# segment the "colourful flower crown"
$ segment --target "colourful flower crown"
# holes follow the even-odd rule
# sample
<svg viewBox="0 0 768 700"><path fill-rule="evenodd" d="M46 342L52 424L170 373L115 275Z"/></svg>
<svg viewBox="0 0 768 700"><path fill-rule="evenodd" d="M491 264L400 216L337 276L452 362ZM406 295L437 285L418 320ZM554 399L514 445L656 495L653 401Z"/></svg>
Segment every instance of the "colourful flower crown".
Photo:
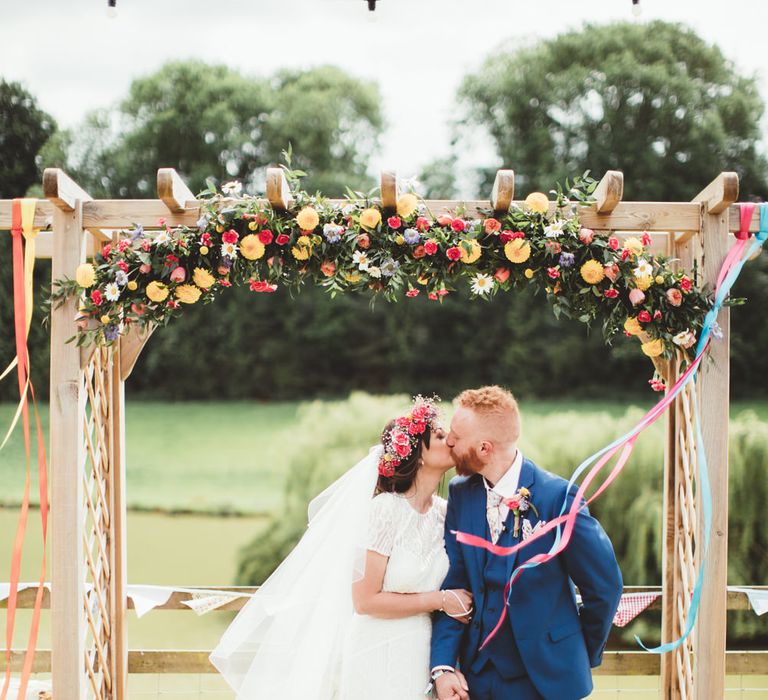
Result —
<svg viewBox="0 0 768 700"><path fill-rule="evenodd" d="M420 437L428 427L432 428L436 426L439 418L439 411L436 404L440 399L436 396L427 399L419 395L414 398L413 407L407 415L399 417L395 420L395 424L386 434L383 439L384 452L379 462L378 471L381 476L390 477L394 475L396 467L400 465L402 461L408 458L412 451L418 447Z"/></svg>

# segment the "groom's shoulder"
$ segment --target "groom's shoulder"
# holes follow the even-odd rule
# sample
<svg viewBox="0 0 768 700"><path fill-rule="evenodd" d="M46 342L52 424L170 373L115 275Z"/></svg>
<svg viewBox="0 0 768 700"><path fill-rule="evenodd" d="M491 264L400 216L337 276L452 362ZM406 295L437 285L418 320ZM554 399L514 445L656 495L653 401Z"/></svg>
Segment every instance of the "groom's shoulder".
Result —
<svg viewBox="0 0 768 700"><path fill-rule="evenodd" d="M462 492L473 485L481 477L477 474L466 476L454 476L449 483L449 493L452 495Z"/></svg>
<svg viewBox="0 0 768 700"><path fill-rule="evenodd" d="M536 488L540 491L543 489L551 493L559 495L563 495L567 492L569 481L531 462L535 470L536 478Z"/></svg>

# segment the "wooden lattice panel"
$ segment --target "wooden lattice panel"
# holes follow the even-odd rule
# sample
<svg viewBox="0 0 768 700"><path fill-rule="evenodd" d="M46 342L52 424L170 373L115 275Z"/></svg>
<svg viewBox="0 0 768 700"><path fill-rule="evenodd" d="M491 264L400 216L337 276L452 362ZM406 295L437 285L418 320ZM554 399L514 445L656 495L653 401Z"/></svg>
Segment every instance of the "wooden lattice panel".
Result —
<svg viewBox="0 0 768 700"><path fill-rule="evenodd" d="M111 549L112 537L113 469L112 400L112 353L110 349L102 348L92 354L83 372L83 388L86 410L82 413L84 446L80 475L83 482L83 515L85 526L82 534L84 557L83 575L85 583L83 603L87 624L84 657L84 670L89 696L95 700L106 700L112 697L113 660L112 647L113 593L111 589L113 562Z"/></svg>

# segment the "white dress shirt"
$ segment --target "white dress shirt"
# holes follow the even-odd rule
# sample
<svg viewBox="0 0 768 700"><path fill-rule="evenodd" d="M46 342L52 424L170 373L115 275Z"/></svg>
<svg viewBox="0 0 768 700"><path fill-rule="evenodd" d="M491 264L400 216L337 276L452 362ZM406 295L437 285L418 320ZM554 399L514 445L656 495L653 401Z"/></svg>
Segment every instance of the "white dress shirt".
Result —
<svg viewBox="0 0 768 700"><path fill-rule="evenodd" d="M504 499L509 499L517 492L523 459L522 452L518 448L514 461L510 467L496 484L492 488L484 476L483 479L487 493L492 491L499 495ZM502 501L499 507L500 510L501 522L505 522L509 513L509 507Z"/></svg>

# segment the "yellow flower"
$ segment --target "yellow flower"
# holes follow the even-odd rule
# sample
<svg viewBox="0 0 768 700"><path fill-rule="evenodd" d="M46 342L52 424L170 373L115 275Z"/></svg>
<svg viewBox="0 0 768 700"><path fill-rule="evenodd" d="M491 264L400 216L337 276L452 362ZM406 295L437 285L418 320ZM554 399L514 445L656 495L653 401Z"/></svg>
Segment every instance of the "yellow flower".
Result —
<svg viewBox="0 0 768 700"><path fill-rule="evenodd" d="M196 303L199 299L202 293L200 289L193 285L189 284L182 284L175 289L175 297L181 302L188 304Z"/></svg>
<svg viewBox="0 0 768 700"><path fill-rule="evenodd" d="M645 292L653 283L653 278L648 275L636 277L635 282L637 288Z"/></svg>
<svg viewBox="0 0 768 700"><path fill-rule="evenodd" d="M214 276L208 271L199 267L195 267L193 274L193 281L199 288L207 289L211 288L215 282Z"/></svg>
<svg viewBox="0 0 768 700"><path fill-rule="evenodd" d="M361 280L361 276L357 273L353 273L345 272L344 275L345 279L349 282L354 284L355 283L359 282Z"/></svg>
<svg viewBox="0 0 768 700"><path fill-rule="evenodd" d="M110 322L110 316L107 314L105 314L100 317L100 320L102 324L106 324Z"/></svg>
<svg viewBox="0 0 768 700"><path fill-rule="evenodd" d="M93 286L96 274L95 269L91 263L84 263L77 267L75 276L77 284L81 287L86 288Z"/></svg>
<svg viewBox="0 0 768 700"><path fill-rule="evenodd" d="M297 214L296 219L297 223L302 230L311 231L315 229L319 224L319 216L317 212L313 207L308 206L305 207Z"/></svg>
<svg viewBox="0 0 768 700"><path fill-rule="evenodd" d="M376 228L381 222L381 214L378 209L372 208L367 208L361 212L360 219L360 225L365 228L370 229Z"/></svg>
<svg viewBox="0 0 768 700"><path fill-rule="evenodd" d="M663 284L664 282L664 277L661 275L657 275L655 278L655 283L659 285Z"/></svg>
<svg viewBox="0 0 768 700"><path fill-rule="evenodd" d="M130 291L134 291L137 289L138 285L136 281L132 280L128 282L127 286Z"/></svg>
<svg viewBox="0 0 768 700"><path fill-rule="evenodd" d="M469 239L461 242L459 246L461 250L461 260L463 263L470 264L475 262L480 258L482 250L480 245L475 239ZM469 251L465 248L469 246Z"/></svg>
<svg viewBox="0 0 768 700"><path fill-rule="evenodd" d="M539 192L535 192L528 195L525 200L525 204L530 211L537 213L547 213L549 206L549 201L546 194Z"/></svg>
<svg viewBox="0 0 768 700"><path fill-rule="evenodd" d="M400 197L397 202L397 214L402 217L406 218L410 216L415 212L418 205L418 199L413 193L407 193Z"/></svg>
<svg viewBox="0 0 768 700"><path fill-rule="evenodd" d="M404 245L405 243L405 239L403 235L399 234L394 239L396 244L400 245Z"/></svg>
<svg viewBox="0 0 768 700"><path fill-rule="evenodd" d="M624 330L628 333L634 336L639 334L642 330L639 322L636 317L628 317L625 321L624 326Z"/></svg>
<svg viewBox="0 0 768 700"><path fill-rule="evenodd" d="M522 263L528 260L531 254L531 248L528 242L521 238L517 238L510 241L505 245L504 250L507 259L514 263Z"/></svg>
<svg viewBox="0 0 768 700"><path fill-rule="evenodd" d="M249 222L248 226L249 230L253 231L257 230L259 226L259 222L254 220L254 221Z"/></svg>
<svg viewBox="0 0 768 700"><path fill-rule="evenodd" d="M291 251L295 259L302 261L308 259L311 253L312 247L310 237L306 236L300 236L296 244L292 247Z"/></svg>
<svg viewBox="0 0 768 700"><path fill-rule="evenodd" d="M662 339L658 338L642 344L641 347L643 353L649 357L656 357L662 354L664 350L664 344Z"/></svg>
<svg viewBox="0 0 768 700"><path fill-rule="evenodd" d="M418 278L417 279L417 283L421 285L427 285L429 281L429 277L423 275Z"/></svg>
<svg viewBox="0 0 768 700"><path fill-rule="evenodd" d="M199 249L201 255L207 255L209 251L208 247L204 245L201 245Z"/></svg>
<svg viewBox="0 0 768 700"><path fill-rule="evenodd" d="M261 258L265 253L265 247L256 234L249 234L240 241L240 252L243 257L249 260L256 260Z"/></svg>
<svg viewBox="0 0 768 700"><path fill-rule="evenodd" d="M534 275L534 271L530 268L526 268L524 271L524 275L528 280L532 279Z"/></svg>
<svg viewBox="0 0 768 700"><path fill-rule="evenodd" d="M638 238L634 237L630 237L625 240L623 248L629 250L633 255L637 256L643 253L644 247L642 243Z"/></svg>
<svg viewBox="0 0 768 700"><path fill-rule="evenodd" d="M595 285L601 282L605 278L605 273L602 264L595 260L589 260L582 265L579 272L586 283Z"/></svg>
<svg viewBox="0 0 768 700"><path fill-rule="evenodd" d="M167 287L163 282L153 281L147 285L146 292L147 296L150 300L158 303L163 301L167 298L169 293Z"/></svg>
<svg viewBox="0 0 768 700"><path fill-rule="evenodd" d="M217 232L222 233L224 230L224 226L220 224L217 224L216 227L215 226Z"/></svg>

